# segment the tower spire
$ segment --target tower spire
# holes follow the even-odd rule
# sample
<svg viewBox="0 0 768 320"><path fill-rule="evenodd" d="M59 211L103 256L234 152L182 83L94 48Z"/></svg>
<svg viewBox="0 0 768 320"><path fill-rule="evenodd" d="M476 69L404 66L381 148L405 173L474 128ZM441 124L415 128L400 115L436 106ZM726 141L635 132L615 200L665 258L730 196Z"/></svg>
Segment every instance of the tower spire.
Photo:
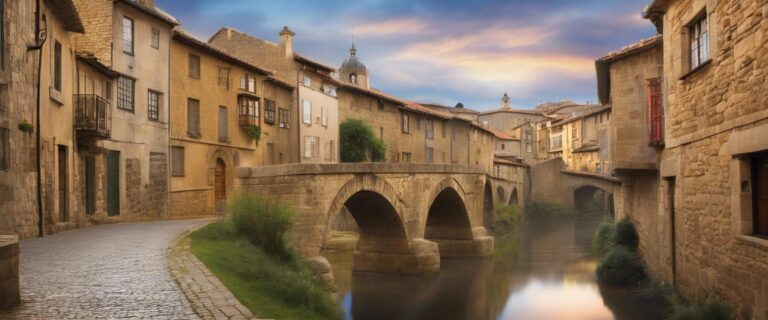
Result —
<svg viewBox="0 0 768 320"><path fill-rule="evenodd" d="M352 45L350 49L350 53L353 57L354 55L355 57L357 50L355 46L353 41L352 44Z"/></svg>

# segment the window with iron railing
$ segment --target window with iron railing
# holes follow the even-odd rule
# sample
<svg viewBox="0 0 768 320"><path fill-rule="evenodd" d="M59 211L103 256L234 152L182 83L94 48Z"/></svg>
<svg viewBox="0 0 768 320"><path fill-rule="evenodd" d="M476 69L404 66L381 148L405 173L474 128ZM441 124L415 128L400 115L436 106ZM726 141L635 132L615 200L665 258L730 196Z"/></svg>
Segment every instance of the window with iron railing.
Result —
<svg viewBox="0 0 768 320"><path fill-rule="evenodd" d="M664 112L663 110L661 82L659 79L653 79L648 82L648 100L649 144L655 146L664 145Z"/></svg>

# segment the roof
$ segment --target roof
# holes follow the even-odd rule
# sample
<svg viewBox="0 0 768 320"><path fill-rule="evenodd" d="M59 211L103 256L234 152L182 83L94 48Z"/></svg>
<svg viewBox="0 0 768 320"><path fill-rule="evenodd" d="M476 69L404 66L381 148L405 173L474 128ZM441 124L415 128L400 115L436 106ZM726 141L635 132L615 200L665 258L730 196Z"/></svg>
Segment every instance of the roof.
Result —
<svg viewBox="0 0 768 320"><path fill-rule="evenodd" d="M607 55L598 60L608 62L613 62L634 54L646 51L657 47L662 44L662 35L659 34L652 37L644 39L640 41L624 47L617 51L611 52Z"/></svg>
<svg viewBox="0 0 768 320"><path fill-rule="evenodd" d="M340 69L347 71L362 73L367 73L367 69L365 65L360 61L356 55L357 50L353 43L350 49L350 56L346 59L343 62Z"/></svg>
<svg viewBox="0 0 768 320"><path fill-rule="evenodd" d="M118 3L123 3L146 14L170 25L171 26L176 26L181 23L174 17L168 13L162 10L155 6L151 8L142 4L137 1L127 0L113 0L114 2Z"/></svg>
<svg viewBox="0 0 768 320"><path fill-rule="evenodd" d="M503 132L498 131L490 129L488 130L495 135L497 138L505 140L516 140L518 141L521 140L510 135Z"/></svg>
<svg viewBox="0 0 768 320"><path fill-rule="evenodd" d="M501 109L490 110L492 111L481 112L478 114L482 115L486 115L498 113L517 113L543 116L543 113L539 111L534 110L518 109L509 109L499 108Z"/></svg>
<svg viewBox="0 0 768 320"><path fill-rule="evenodd" d="M62 22L65 29L72 32L83 33L85 32L84 26L77 8L73 0L61 0L59 1L52 1L46 2L51 8L54 15Z"/></svg>
<svg viewBox="0 0 768 320"><path fill-rule="evenodd" d="M573 117L563 119L561 122L557 123L557 125L562 125L573 122L580 119L593 115L598 114L611 109L611 105L606 105L608 106L598 106L584 113L577 115Z"/></svg>
<svg viewBox="0 0 768 320"><path fill-rule="evenodd" d="M294 89L296 88L296 85L278 78L273 75L269 75L268 77L267 75L267 80L276 84L287 88Z"/></svg>
<svg viewBox="0 0 768 320"><path fill-rule="evenodd" d="M300 63L312 66L313 67L330 73L336 71L336 69L326 64L321 63L301 55L297 53L294 53L294 60Z"/></svg>
<svg viewBox="0 0 768 320"><path fill-rule="evenodd" d="M354 91L366 94L398 104L403 105L407 104L408 102L399 98L386 94L380 91L374 90L351 84L345 83L339 83L339 89L344 90Z"/></svg>
<svg viewBox="0 0 768 320"><path fill-rule="evenodd" d="M434 103L418 103L421 105L436 110L459 114L479 114L480 112L472 109L466 108L459 108L446 106Z"/></svg>
<svg viewBox="0 0 768 320"><path fill-rule="evenodd" d="M96 57L92 54L86 53L76 53L77 59L89 65L106 76L113 79L119 77L120 73L115 71L105 64L103 63Z"/></svg>
<svg viewBox="0 0 768 320"><path fill-rule="evenodd" d="M599 151L600 149L600 147L596 145L585 145L573 150L572 149L572 153L581 153L588 152Z"/></svg>
<svg viewBox="0 0 768 320"><path fill-rule="evenodd" d="M204 50L210 54L214 55L221 59L248 69L267 75L273 75L273 72L260 67L245 61L235 56L228 53L192 36L179 27L178 27L173 30L173 39L199 49Z"/></svg>

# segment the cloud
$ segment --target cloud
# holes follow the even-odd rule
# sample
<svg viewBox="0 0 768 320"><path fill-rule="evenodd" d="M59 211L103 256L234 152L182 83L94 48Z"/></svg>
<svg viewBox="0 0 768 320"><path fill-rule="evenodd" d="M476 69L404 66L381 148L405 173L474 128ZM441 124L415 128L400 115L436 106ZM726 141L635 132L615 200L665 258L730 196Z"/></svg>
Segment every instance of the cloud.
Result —
<svg viewBox="0 0 768 320"><path fill-rule="evenodd" d="M375 37L399 35L417 32L432 32L429 30L430 24L421 19L413 18L396 18L394 19L365 23L353 27L353 32L356 36L367 37Z"/></svg>

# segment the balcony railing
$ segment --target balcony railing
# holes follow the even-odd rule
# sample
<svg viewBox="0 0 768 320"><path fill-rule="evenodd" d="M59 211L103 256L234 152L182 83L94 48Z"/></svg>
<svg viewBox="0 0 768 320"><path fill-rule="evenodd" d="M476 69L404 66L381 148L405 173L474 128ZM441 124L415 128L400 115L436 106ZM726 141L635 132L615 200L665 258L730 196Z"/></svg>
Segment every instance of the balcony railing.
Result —
<svg viewBox="0 0 768 320"><path fill-rule="evenodd" d="M75 108L75 125L79 138L110 138L111 130L111 106L109 102L100 96L93 94L74 94Z"/></svg>

